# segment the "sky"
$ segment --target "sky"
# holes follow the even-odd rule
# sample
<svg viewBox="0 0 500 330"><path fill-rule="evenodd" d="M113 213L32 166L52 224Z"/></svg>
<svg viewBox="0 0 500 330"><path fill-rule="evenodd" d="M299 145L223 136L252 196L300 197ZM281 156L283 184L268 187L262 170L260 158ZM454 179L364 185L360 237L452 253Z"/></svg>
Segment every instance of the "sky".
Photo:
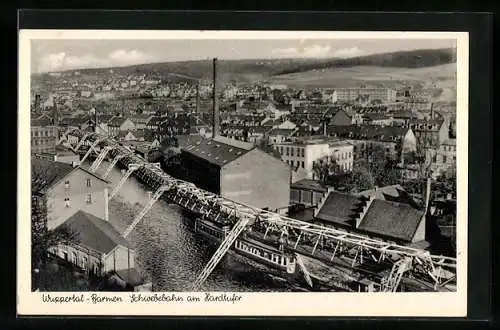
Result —
<svg viewBox="0 0 500 330"><path fill-rule="evenodd" d="M232 40L200 39L194 40L82 40L40 39L31 41L31 72L36 73L87 68L99 68L123 66L147 63L198 60L216 57L223 60L244 59L317 58L345 58L404 50L446 48L457 46L455 40L441 39L402 39L398 40L390 39L365 40L357 39L312 39L250 40L236 39Z"/></svg>

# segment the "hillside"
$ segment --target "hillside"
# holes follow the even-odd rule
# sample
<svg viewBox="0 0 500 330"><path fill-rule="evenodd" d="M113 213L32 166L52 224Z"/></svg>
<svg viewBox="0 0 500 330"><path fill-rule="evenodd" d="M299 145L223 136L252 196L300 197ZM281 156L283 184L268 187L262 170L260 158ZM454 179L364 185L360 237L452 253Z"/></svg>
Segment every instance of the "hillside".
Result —
<svg viewBox="0 0 500 330"><path fill-rule="evenodd" d="M405 83L411 84L415 82L429 81L438 82L439 84L455 80L456 64L445 64L436 66L421 68L407 68L391 67L369 66L357 66L345 68L332 68L279 75L271 77L271 81L297 87L320 87L324 86L335 87L350 87L359 86L361 82L368 85L383 86L388 86ZM446 87L450 87L448 83Z"/></svg>
<svg viewBox="0 0 500 330"><path fill-rule="evenodd" d="M260 80L266 80L272 77L285 77L292 74L303 73L309 74L316 71L342 69L346 70L350 68L365 67L391 68L404 69L433 67L456 62L451 49L430 49L379 54L345 59L279 59L263 60L259 59L249 60L219 60L219 74L221 82L251 83ZM212 76L212 61L208 59L204 61L193 61L154 63L112 68L115 75L143 74L155 74L171 81L183 81L195 79L210 80ZM80 72L80 77L108 77L111 68L93 69L71 70Z"/></svg>

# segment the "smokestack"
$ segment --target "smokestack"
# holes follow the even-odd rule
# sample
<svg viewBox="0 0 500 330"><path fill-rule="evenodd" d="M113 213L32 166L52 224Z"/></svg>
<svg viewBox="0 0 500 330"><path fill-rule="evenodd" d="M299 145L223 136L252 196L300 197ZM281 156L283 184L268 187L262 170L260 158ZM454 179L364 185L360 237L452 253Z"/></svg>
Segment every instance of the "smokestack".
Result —
<svg viewBox="0 0 500 330"><path fill-rule="evenodd" d="M213 116L212 121L213 125L212 130L213 132L212 135L214 139L218 134L219 136L219 123L220 119L219 114L218 93L217 84L217 58L214 58L213 61Z"/></svg>
<svg viewBox="0 0 500 330"><path fill-rule="evenodd" d="M431 187L431 178L429 177L428 176L426 184L425 201L425 211L427 214L430 201Z"/></svg>
<svg viewBox="0 0 500 330"><path fill-rule="evenodd" d="M432 120L434 116L433 113L433 103L431 103L430 115L430 119Z"/></svg>
<svg viewBox="0 0 500 330"><path fill-rule="evenodd" d="M97 117L97 109L94 108L94 132L97 133L98 120Z"/></svg>
<svg viewBox="0 0 500 330"><path fill-rule="evenodd" d="M34 108L34 112L38 114L39 112L40 114L40 95L38 94L35 95Z"/></svg>
<svg viewBox="0 0 500 330"><path fill-rule="evenodd" d="M199 87L199 82L196 87L196 105L195 114L198 115L199 113L200 102Z"/></svg>

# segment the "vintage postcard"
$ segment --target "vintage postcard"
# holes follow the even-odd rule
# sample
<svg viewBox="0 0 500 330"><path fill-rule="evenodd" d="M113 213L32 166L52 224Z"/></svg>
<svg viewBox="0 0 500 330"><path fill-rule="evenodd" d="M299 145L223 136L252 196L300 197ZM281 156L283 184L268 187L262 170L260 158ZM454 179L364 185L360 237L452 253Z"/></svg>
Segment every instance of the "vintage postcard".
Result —
<svg viewBox="0 0 500 330"><path fill-rule="evenodd" d="M19 30L18 225L18 314L23 315L193 315L300 316L467 316L468 33L450 32L164 31L75 30Z"/></svg>

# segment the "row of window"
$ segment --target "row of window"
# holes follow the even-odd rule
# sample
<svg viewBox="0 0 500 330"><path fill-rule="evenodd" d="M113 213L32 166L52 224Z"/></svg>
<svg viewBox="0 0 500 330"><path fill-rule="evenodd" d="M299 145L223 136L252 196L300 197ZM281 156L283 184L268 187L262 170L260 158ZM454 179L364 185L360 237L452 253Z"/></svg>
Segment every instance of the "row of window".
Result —
<svg viewBox="0 0 500 330"><path fill-rule="evenodd" d="M32 140L32 144L38 146L38 145L55 144L55 139L41 139L39 140Z"/></svg>
<svg viewBox="0 0 500 330"><path fill-rule="evenodd" d="M316 204L324 195L324 194L316 192L300 190L292 189L290 191L290 200L293 201L300 203L309 204Z"/></svg>
<svg viewBox="0 0 500 330"><path fill-rule="evenodd" d="M454 146L448 146L444 145L443 148L444 151L455 151L456 149L456 147Z"/></svg>
<svg viewBox="0 0 500 330"><path fill-rule="evenodd" d="M289 156L294 157L295 155L298 157L305 157L305 149L301 147L296 147L298 148L292 147L287 147L279 146L281 147L276 147L276 151L277 149L280 153L282 155L286 154L286 156Z"/></svg>
<svg viewBox="0 0 500 330"><path fill-rule="evenodd" d="M223 238L223 235L221 231L217 230L214 229L210 227L205 225L202 223L200 223L201 230L202 230L207 233L215 237L222 238Z"/></svg>
<svg viewBox="0 0 500 330"><path fill-rule="evenodd" d="M44 131L31 131L31 136L34 137L46 137L55 135L55 132L50 131L46 130Z"/></svg>
<svg viewBox="0 0 500 330"><path fill-rule="evenodd" d="M337 150L335 150L336 155L337 159L346 160L344 159L349 159L353 156L352 153L353 152L349 152L337 153Z"/></svg>
<svg viewBox="0 0 500 330"><path fill-rule="evenodd" d="M235 243L235 247L243 251L245 251L251 254L270 261L276 264L282 265L285 266L287 265L287 258L284 256L279 255L271 253L261 249L256 248L240 241L236 241Z"/></svg>
<svg viewBox="0 0 500 330"><path fill-rule="evenodd" d="M68 257L68 253L66 251L62 251L62 258L70 262L84 270L87 270L88 264L88 258L85 256L78 257L77 253L73 251L71 254L71 258ZM96 264L94 262L92 269L92 270L95 274L99 274L99 269L100 267Z"/></svg>
<svg viewBox="0 0 500 330"><path fill-rule="evenodd" d="M65 189L68 190L70 189L70 181L68 180L66 180L64 184ZM87 187L91 187L91 178L87 178L86 181L86 185Z"/></svg>
<svg viewBox="0 0 500 330"><path fill-rule="evenodd" d="M92 199L92 195L91 193L87 193L85 196L85 200L86 204L91 204L93 203ZM71 206L71 198L68 196L64 198L65 206L66 208L70 208Z"/></svg>
<svg viewBox="0 0 500 330"><path fill-rule="evenodd" d="M304 161L300 161L286 160L286 163L292 167L295 168L295 167L299 168L297 167L305 168L305 166Z"/></svg>
<svg viewBox="0 0 500 330"><path fill-rule="evenodd" d="M446 163L452 160L454 162L456 162L456 156L448 157L445 155L440 156L442 157L437 157L435 154L433 157L433 162L436 163ZM442 161L439 161L440 160Z"/></svg>

